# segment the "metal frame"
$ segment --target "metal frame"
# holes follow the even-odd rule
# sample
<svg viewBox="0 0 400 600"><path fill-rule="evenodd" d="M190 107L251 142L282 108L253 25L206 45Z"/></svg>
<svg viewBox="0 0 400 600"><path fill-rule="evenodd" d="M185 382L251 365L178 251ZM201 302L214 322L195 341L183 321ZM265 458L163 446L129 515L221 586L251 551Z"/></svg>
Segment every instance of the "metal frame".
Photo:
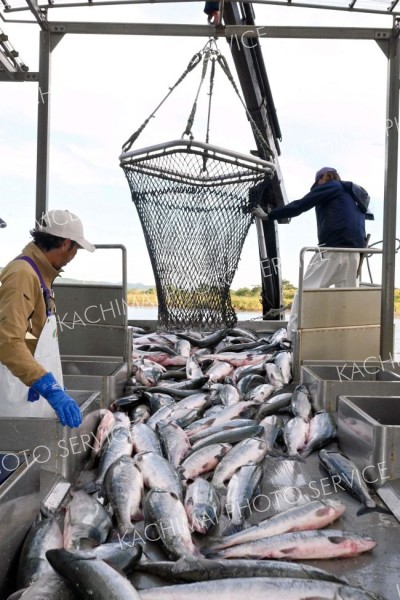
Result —
<svg viewBox="0 0 400 600"><path fill-rule="evenodd" d="M210 26L192 25L140 24L123 23L47 22L41 18L43 8L36 4L30 8L42 29L40 39L40 67L39 88L36 213L38 218L48 207L49 108L50 94L51 53L65 33L84 34L190 36L210 37ZM399 84L400 62L399 33L398 21L394 19L393 28L294 27L230 25L212 30L214 37L224 37L230 39L240 36L241 41L245 38L336 39L375 40L386 55L388 62L387 95L387 123L397 124L399 120ZM392 350L393 343L395 238L397 187L398 135L397 126L387 127L385 155L384 218L382 276L381 355L385 359ZM391 5L392 12L386 13L395 16L393 10L397 5L395 0ZM4 12L15 12L16 9L6 6ZM302 4L303 7L321 8L316 5ZM324 7L339 10L346 10L339 7ZM354 2L348 8L354 12ZM259 2L261 3L280 4L279 2ZM363 11L384 13L380 11Z"/></svg>
<svg viewBox="0 0 400 600"><path fill-rule="evenodd" d="M301 329L301 319L303 300L304 264L304 257L307 252L315 252L319 253L324 252L344 252L364 254L383 254L383 249L363 248L348 248L326 247L303 247L300 252L299 275L298 296L299 300L298 307L298 329Z"/></svg>
<svg viewBox="0 0 400 600"><path fill-rule="evenodd" d="M80 1L68 3L55 3L54 0L50 0L45 4L39 4L34 0L26 0L27 6L13 8L3 0L5 7L4 12L7 13L21 12L30 10L34 13L35 19L39 22L41 20L41 12L49 9L103 6L124 5L167 3L176 3L177 0L94 0L88 0L85 2ZM291 0L242 0L241 4L256 4L278 6L284 6L294 8L314 8L326 10L336 10L354 13L396 15L400 13L400 10L394 10L398 4L400 0L392 0L389 6L385 6L383 10L364 8L360 8L356 5L358 0L353 0L348 4L334 6L316 2L297 2L293 5ZM195 2L198 0L183 0L186 2ZM229 5L229 0L225 3Z"/></svg>

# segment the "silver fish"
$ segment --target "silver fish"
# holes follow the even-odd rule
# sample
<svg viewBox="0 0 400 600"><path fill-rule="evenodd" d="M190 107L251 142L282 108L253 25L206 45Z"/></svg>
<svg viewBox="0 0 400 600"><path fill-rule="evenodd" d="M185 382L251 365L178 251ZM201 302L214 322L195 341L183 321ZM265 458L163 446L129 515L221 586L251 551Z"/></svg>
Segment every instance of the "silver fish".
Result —
<svg viewBox="0 0 400 600"><path fill-rule="evenodd" d="M203 376L203 373L199 363L196 357L195 356L191 356L187 359L186 368L186 374L188 379L197 379Z"/></svg>
<svg viewBox="0 0 400 600"><path fill-rule="evenodd" d="M199 433L203 435L194 443L192 443L192 450L195 451L200 449L208 445L219 442L234 443L239 442L250 437L262 436L263 428L257 422L249 419L238 419L231 421L225 425L210 428Z"/></svg>
<svg viewBox="0 0 400 600"><path fill-rule="evenodd" d="M306 445L301 454L304 457L308 456L312 452L333 440L337 434L337 429L335 421L332 415L324 411L322 411L314 415L310 421L310 426Z"/></svg>
<svg viewBox="0 0 400 600"><path fill-rule="evenodd" d="M140 591L142 600L185 600L189 599L226 600L242 600L247 597L255 600L297 600L385 600L375 593L371 593L343 584L329 581L274 577L245 577L241 578L224 579L174 585L170 586L158 587Z"/></svg>
<svg viewBox="0 0 400 600"><path fill-rule="evenodd" d="M187 564L183 559L177 562L167 561L154 561L142 560L134 567L139 571L156 575L165 579L174 581L193 582L233 578L273 577L280 578L312 579L347 584L347 582L324 570L306 565L281 561L234 559L226 560L216 560L199 561L197 565L192 563Z"/></svg>
<svg viewBox="0 0 400 600"><path fill-rule="evenodd" d="M301 417L295 417L286 423L284 431L284 438L287 449L287 455L290 457L299 457L299 451L303 450L305 446L309 429L309 423Z"/></svg>
<svg viewBox="0 0 400 600"><path fill-rule="evenodd" d="M233 476L237 468L252 463L257 464L265 457L267 446L265 442L258 438L250 438L240 442L230 450L215 469L212 481L217 490L225 490L225 482Z"/></svg>
<svg viewBox="0 0 400 600"><path fill-rule="evenodd" d="M209 431L211 427L216 427L226 425L231 421L238 418L249 418L256 412L257 402L252 402L242 401L244 402L239 402L225 408L214 417L207 419L197 421L197 430L196 427L196 423L194 423L194 427L187 431L188 435L190 438L191 442L196 441L204 436L200 435L204 430Z"/></svg>
<svg viewBox="0 0 400 600"><path fill-rule="evenodd" d="M223 405L229 406L238 402L240 398L239 392L235 386L231 384L225 384L219 393L219 396L221 400Z"/></svg>
<svg viewBox="0 0 400 600"><path fill-rule="evenodd" d="M75 548L79 549L89 545L92 546L104 543L111 528L111 521L110 517L101 504L91 496L81 489L76 491L71 491L72 498L66 508L64 523L64 548L68 549Z"/></svg>
<svg viewBox="0 0 400 600"><path fill-rule="evenodd" d="M260 375L250 374L245 376L238 381L237 386L239 392L242 397L247 397L251 390L257 387L266 383L266 378Z"/></svg>
<svg viewBox="0 0 400 600"><path fill-rule="evenodd" d="M175 469L177 468L188 454L191 449L191 445L187 436L183 429L176 424L178 423L171 422L159 421L157 424L157 430L160 436L166 457Z"/></svg>
<svg viewBox="0 0 400 600"><path fill-rule="evenodd" d="M284 386L285 382L283 378L282 373L275 363L265 362L265 369L269 383L275 387L275 388L279 388Z"/></svg>
<svg viewBox="0 0 400 600"><path fill-rule="evenodd" d="M156 541L161 541L169 556L175 559L183 557L201 557L200 553L194 544L191 535L191 531L185 509L181 501L174 493L164 490L154 488L147 493L143 504L146 526L146 535Z"/></svg>
<svg viewBox="0 0 400 600"><path fill-rule="evenodd" d="M258 354L250 353L233 353L205 354L198 358L202 361L207 360L216 360L226 362L230 364L235 367L260 363L266 361L267 355Z"/></svg>
<svg viewBox="0 0 400 600"><path fill-rule="evenodd" d="M292 392L283 392L270 397L266 400L261 406L257 414L257 420L260 420L267 416L272 415L281 410L286 409L291 406Z"/></svg>
<svg viewBox="0 0 400 600"><path fill-rule="evenodd" d="M390 512L385 508L379 507L371 497L367 486L360 471L352 461L340 453L336 452L329 452L323 449L319 453L319 458L320 462L332 478L334 485L346 490L358 498L361 502L362 506L357 512L357 516L372 512Z"/></svg>
<svg viewBox="0 0 400 600"><path fill-rule="evenodd" d="M175 404L175 400L173 399L171 395L165 394L145 392L142 395L145 400L149 402L152 414L156 413L159 409L170 404Z"/></svg>
<svg viewBox="0 0 400 600"><path fill-rule="evenodd" d="M345 505L339 502L330 500L323 501L319 500L315 500L289 509L279 513L263 521L258 524L236 534L221 538L216 542L207 548L207 554L211 554L216 551L236 545L255 541L261 539L268 538L290 532L321 529L332 523L344 513L345 509Z"/></svg>
<svg viewBox="0 0 400 600"><path fill-rule="evenodd" d="M312 412L311 404L308 398L308 391L306 387L302 384L296 387L293 393L291 404L291 408L294 415L301 417L305 420L309 420Z"/></svg>
<svg viewBox="0 0 400 600"><path fill-rule="evenodd" d="M142 474L145 486L149 489L156 487L162 489L172 492L181 500L183 497L183 490L181 481L177 473L170 463L164 458L153 452L144 452L134 457L134 462L138 467Z"/></svg>
<svg viewBox="0 0 400 600"><path fill-rule="evenodd" d="M53 517L33 524L24 541L19 560L17 579L18 588L22 588L27 587L37 580L44 574L52 571L51 567L48 562L45 555L46 551L50 549L62 548L64 543L63 534L57 519Z"/></svg>
<svg viewBox="0 0 400 600"><path fill-rule="evenodd" d="M155 367L139 367L136 372L136 379L138 383L147 387L155 386L161 378L161 371Z"/></svg>
<svg viewBox="0 0 400 600"><path fill-rule="evenodd" d="M176 353L183 357L188 358L190 357L191 349L191 345L189 341L187 340L182 339L178 339L175 344L174 349Z"/></svg>
<svg viewBox="0 0 400 600"><path fill-rule="evenodd" d="M197 477L194 482L188 485L184 503L185 509L190 523L194 530L202 534L206 534L212 527L218 523L220 511L220 503L219 498L215 490L211 484L201 477Z"/></svg>
<svg viewBox="0 0 400 600"><path fill-rule="evenodd" d="M225 535L231 535L242 530L244 525L247 514L247 506L250 510L250 502L262 479L262 470L258 465L248 464L237 469L230 480L227 487L227 494L225 507L230 521L229 528L225 531Z"/></svg>
<svg viewBox="0 0 400 600"><path fill-rule="evenodd" d="M283 434L283 430L284 426L283 420L280 416L276 415L271 415L266 417L258 423L263 427L263 432L258 436L265 441L267 445L267 454L272 455L277 454L278 452L275 447L275 444L278 438Z"/></svg>
<svg viewBox="0 0 400 600"><path fill-rule="evenodd" d="M225 377L229 377L233 371L233 366L226 362L219 361L217 360L207 371L206 373L209 377L210 382L218 382L222 381Z"/></svg>
<svg viewBox="0 0 400 600"><path fill-rule="evenodd" d="M264 402L267 399L271 396L276 389L273 385L264 383L254 388L246 394L246 400L253 401L260 403Z"/></svg>
<svg viewBox="0 0 400 600"><path fill-rule="evenodd" d="M133 447L136 454L147 451L152 451L162 456L163 454L159 438L155 431L147 424L143 423L138 423L130 426L130 435L133 443Z"/></svg>
<svg viewBox="0 0 400 600"><path fill-rule="evenodd" d="M139 600L141 598L132 585L125 577L103 560L98 558L94 555L83 553L73 553L66 550L51 550L47 552L47 557L53 568L67 580L73 589L86 597L93 597L97 600L109 600L113 598L124 598L124 600Z"/></svg>
<svg viewBox="0 0 400 600"><path fill-rule="evenodd" d="M172 413L177 403L169 404L165 405L158 409L150 418L147 422L147 425L153 429L155 429L157 422L162 420L166 420Z"/></svg>
<svg viewBox="0 0 400 600"><path fill-rule="evenodd" d="M283 558L293 560L308 560L352 557L371 549L377 544L370 536L336 530L327 530L323 530L288 533L237 545L220 551L217 556L223 558L251 558L255 559L266 558Z"/></svg>
<svg viewBox="0 0 400 600"><path fill-rule="evenodd" d="M179 469L179 472L183 480L190 481L195 479L200 475L212 471L223 457L231 450L232 446L226 443L214 443L194 452L189 457L185 459Z"/></svg>
<svg viewBox="0 0 400 600"><path fill-rule="evenodd" d="M142 516L140 505L144 487L143 478L141 473L129 456L122 456L110 466L105 476L104 483L105 494L111 506L116 519L119 532L123 535L134 530L131 519L140 520Z"/></svg>
<svg viewBox="0 0 400 600"><path fill-rule="evenodd" d="M292 378L292 352L282 351L276 354L274 360L275 365L276 365L281 373L282 378L284 385L290 382Z"/></svg>
<svg viewBox="0 0 400 600"><path fill-rule="evenodd" d="M48 563L50 568L50 572L44 574L38 579L32 583L29 587L9 596L7 600L19 600L20 598L23 600L76 600L76 594L68 587L66 582L58 575Z"/></svg>
<svg viewBox="0 0 400 600"><path fill-rule="evenodd" d="M120 456L125 455L131 456L133 448L133 444L130 435L129 429L123 426L118 425L113 428L110 435L110 441L100 458L99 468L98 469L96 479L94 484L95 488L100 489L103 483L105 475L108 469ZM91 491L88 486L88 491Z"/></svg>

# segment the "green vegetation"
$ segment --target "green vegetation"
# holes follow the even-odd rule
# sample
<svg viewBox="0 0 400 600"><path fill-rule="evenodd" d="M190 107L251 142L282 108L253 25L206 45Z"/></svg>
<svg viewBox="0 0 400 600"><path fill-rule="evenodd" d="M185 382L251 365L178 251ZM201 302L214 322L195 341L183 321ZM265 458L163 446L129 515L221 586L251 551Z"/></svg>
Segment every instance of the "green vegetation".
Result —
<svg viewBox="0 0 400 600"><path fill-rule="evenodd" d="M261 286L255 286L251 288L241 288L237 290L231 290L231 298L234 309L238 311L256 311L260 312L262 310L261 297ZM129 289L127 296L128 305L139 307L156 307L158 304L156 292L155 288L150 288L145 291L137 289ZM283 299L284 305L290 307L293 299L296 288L287 280L283 280ZM199 299L198 297L199 304L207 296L207 292L198 290ZM193 295L191 295L191 300L193 303Z"/></svg>

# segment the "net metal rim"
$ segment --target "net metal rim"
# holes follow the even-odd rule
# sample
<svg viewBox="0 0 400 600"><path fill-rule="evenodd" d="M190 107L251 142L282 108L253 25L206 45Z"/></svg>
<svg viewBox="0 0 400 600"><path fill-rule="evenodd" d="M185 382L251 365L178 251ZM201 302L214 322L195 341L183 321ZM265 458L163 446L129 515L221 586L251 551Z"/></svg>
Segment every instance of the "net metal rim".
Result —
<svg viewBox="0 0 400 600"><path fill-rule="evenodd" d="M150 160L162 155L166 154L168 150L181 152L183 151L204 154L208 158L212 158L216 160L231 162L233 160L237 166L256 171L256 172L271 175L275 172L275 165L271 162L251 155L247 155L230 150L217 146L193 140L178 139L127 152L121 154L119 158L121 166L145 160Z"/></svg>

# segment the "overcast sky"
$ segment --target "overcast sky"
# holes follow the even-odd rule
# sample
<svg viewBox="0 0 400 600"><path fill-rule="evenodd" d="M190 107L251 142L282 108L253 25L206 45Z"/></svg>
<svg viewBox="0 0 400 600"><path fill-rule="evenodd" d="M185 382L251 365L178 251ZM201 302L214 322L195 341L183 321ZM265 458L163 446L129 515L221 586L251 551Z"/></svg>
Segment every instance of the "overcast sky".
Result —
<svg viewBox="0 0 400 600"><path fill-rule="evenodd" d="M208 41L201 38L66 35L53 52L51 103L51 138L49 208L65 208L79 215L84 223L86 237L93 243L122 243L128 248L128 281L151 284L154 280L138 217L118 159L122 144L136 130L182 73L193 55ZM289 200L298 199L309 191L316 170L322 166L334 166L345 180L353 180L368 190L376 220L367 224L373 241L382 240L382 231L386 102L386 58L374 41L351 41L262 39L262 50L283 136L280 163ZM0 83L0 212L8 227L0 231L0 267L18 254L28 240L35 214L36 132L38 98L36 83ZM49 20L90 20L201 24L206 22L202 2L176 4L49 11ZM215 91L215 106L212 119L211 143L247 153L255 146L244 111L232 89L219 71ZM391 17L254 5L257 25L298 25L391 27ZM173 95L134 145L133 149L181 137L198 85L200 73L196 69ZM302 247L317 244L315 215L313 210L278 228L283 276L297 285L299 252ZM66 277L118 281L121 277L117 252L98 251L94 256L82 251L65 272ZM35 25L1 23L2 28L31 71L37 71L39 28ZM232 288L260 284L256 231L252 225ZM204 105L203 101L198 109L201 115L194 130L196 139L204 140ZM221 39L218 46L228 60L235 75L228 44ZM379 275L380 258L374 258L375 270ZM18 18L30 18L28 12Z"/></svg>

